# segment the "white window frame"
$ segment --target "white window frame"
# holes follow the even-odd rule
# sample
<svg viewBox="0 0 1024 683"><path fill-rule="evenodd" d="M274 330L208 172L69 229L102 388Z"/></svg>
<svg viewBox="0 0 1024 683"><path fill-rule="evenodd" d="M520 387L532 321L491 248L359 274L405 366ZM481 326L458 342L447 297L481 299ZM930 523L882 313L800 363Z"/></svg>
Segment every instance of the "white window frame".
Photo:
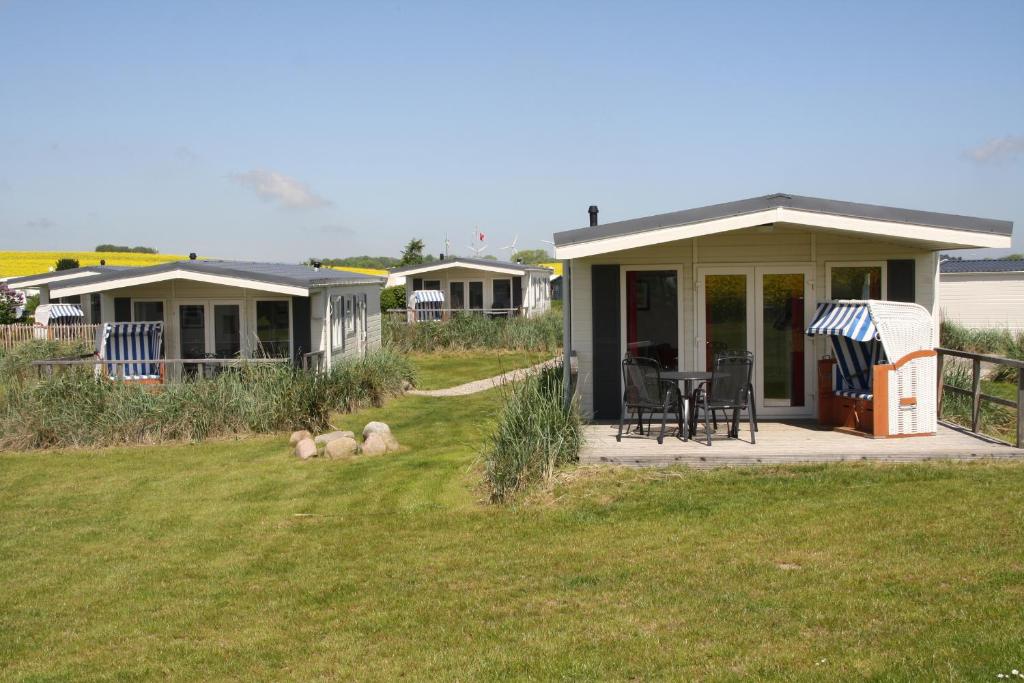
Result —
<svg viewBox="0 0 1024 683"><path fill-rule="evenodd" d="M466 281L466 310L488 310L488 293L486 285L487 280L478 279ZM470 285L474 283L479 283L481 287L481 308L472 308L471 305Z"/></svg>
<svg viewBox="0 0 1024 683"><path fill-rule="evenodd" d="M288 356L289 360L294 357L294 338L292 302L290 297L270 296L259 296L252 299L249 309L252 323L252 348L247 349L250 358L259 346L257 307L257 302L278 302L283 301L288 304L289 351Z"/></svg>
<svg viewBox="0 0 1024 683"><path fill-rule="evenodd" d="M493 310L514 310L514 301L513 280L512 276L507 278L493 278L490 280L491 286L490 285L491 304L490 308ZM494 302L494 287L495 283L504 281L509 283L509 304L507 309L496 309Z"/></svg>
<svg viewBox="0 0 1024 683"><path fill-rule="evenodd" d="M887 262L883 260L875 260L873 261L829 261L825 262L825 274L826 278L825 287L827 300L832 300L832 269L837 268L862 267L880 267L881 271L881 296L882 300L888 300L887 281Z"/></svg>
<svg viewBox="0 0 1024 683"><path fill-rule="evenodd" d="M468 289L469 291L468 281L458 280L452 280L448 282L448 288L445 293L447 298L448 307L452 310L468 310L469 300ZM453 299L451 291L451 287L455 284L460 284L463 286L462 307L457 309L453 306Z"/></svg>
<svg viewBox="0 0 1024 683"><path fill-rule="evenodd" d="M153 298L143 297L139 298L131 297L131 314L132 322L151 322L136 320L135 309L135 303L161 303L163 307L163 321L166 327L168 323L168 316L169 308L167 299L157 298Z"/></svg>
<svg viewBox="0 0 1024 683"><path fill-rule="evenodd" d="M678 364L680 368L686 368L684 331L685 327L684 312L684 282L683 278L684 268L682 264L676 263L672 264L644 265L620 264L619 282L619 291L620 346L623 356L626 351L628 342L627 337L627 271L675 271L677 278L677 330ZM619 375L620 387L620 394L624 390L622 374L620 371Z"/></svg>

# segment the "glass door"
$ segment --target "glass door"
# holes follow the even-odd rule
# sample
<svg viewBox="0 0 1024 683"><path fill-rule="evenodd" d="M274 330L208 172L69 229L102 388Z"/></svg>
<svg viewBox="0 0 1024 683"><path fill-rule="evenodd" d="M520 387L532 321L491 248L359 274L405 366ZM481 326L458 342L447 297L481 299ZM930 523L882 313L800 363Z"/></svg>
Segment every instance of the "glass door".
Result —
<svg viewBox="0 0 1024 683"><path fill-rule="evenodd" d="M179 337L180 359L202 359L206 353L206 305L201 304L179 304ZM183 364L183 370L186 375L195 375L198 366L194 364Z"/></svg>
<svg viewBox="0 0 1024 683"><path fill-rule="evenodd" d="M679 319L678 272L674 270L624 270L625 334L625 352L630 355L655 359L665 370L679 370Z"/></svg>
<svg viewBox="0 0 1024 683"><path fill-rule="evenodd" d="M804 332L808 318L808 306L812 304L812 265L783 266L698 267L698 332L696 357L706 370L712 370L715 354L729 351L751 351L754 355L754 387L757 406L762 415L803 415L809 408L808 366L812 354L806 353L807 342Z"/></svg>
<svg viewBox="0 0 1024 683"><path fill-rule="evenodd" d="M218 358L235 358L241 356L241 324L240 305L233 303L218 303L213 305L213 336L212 343L213 355Z"/></svg>

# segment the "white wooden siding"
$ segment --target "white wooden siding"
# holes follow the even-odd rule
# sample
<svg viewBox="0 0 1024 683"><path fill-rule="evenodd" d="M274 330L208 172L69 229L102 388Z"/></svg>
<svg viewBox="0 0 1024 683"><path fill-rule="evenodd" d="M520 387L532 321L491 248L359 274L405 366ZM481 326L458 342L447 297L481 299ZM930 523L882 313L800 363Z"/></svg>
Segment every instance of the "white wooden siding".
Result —
<svg viewBox="0 0 1024 683"><path fill-rule="evenodd" d="M593 371L592 313L590 266L595 264L644 265L670 265L681 267L682 281L679 286L683 312L683 336L680 340L680 367L693 368L698 364L694 356L694 341L696 322L695 299L695 265L772 264L813 265L814 277L810 287L816 301L825 300L826 263L915 259L915 294L917 302L937 315L936 276L937 261L935 253L907 242L888 241L852 234L776 224L772 230L752 228L572 260L572 345L578 359L578 378L582 410L589 415L593 409L592 375ZM816 358L824 355L826 340L815 337L812 348Z"/></svg>
<svg viewBox="0 0 1024 683"><path fill-rule="evenodd" d="M985 329L1005 329L1015 332L1024 332L1024 272L1010 273L942 273L940 280L941 318L972 328Z"/></svg>
<svg viewBox="0 0 1024 683"><path fill-rule="evenodd" d="M467 282L464 295L466 299L465 307L468 308L468 281L483 281L483 308L488 309L493 308L493 280L510 280L515 276L467 268L451 268L407 277L406 286L407 297L412 295L412 285L414 277L426 281L439 281L441 290L445 296L445 307L449 307L451 303L450 282ZM523 306L527 316L536 315L550 309L550 292L547 297L535 298L535 289L531 283L538 278L543 281L543 287L547 288L548 276L547 271L528 271L522 277Z"/></svg>

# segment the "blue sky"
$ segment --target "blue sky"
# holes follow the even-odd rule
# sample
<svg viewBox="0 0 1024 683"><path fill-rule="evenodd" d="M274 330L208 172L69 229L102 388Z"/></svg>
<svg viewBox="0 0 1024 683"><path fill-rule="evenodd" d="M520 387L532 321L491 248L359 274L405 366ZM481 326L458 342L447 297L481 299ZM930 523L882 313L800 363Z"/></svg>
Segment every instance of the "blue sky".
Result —
<svg viewBox="0 0 1024 683"><path fill-rule="evenodd" d="M0 0L0 249L90 249L100 242L143 244L168 252L293 261L312 255L395 254L410 237L422 237L435 253L447 232L457 253L479 225L494 253L518 234L520 247L542 247L555 231L585 225L587 205L599 204L604 222L780 191L1014 220L1016 250L1024 252L1024 2L692 3L459 3L59 2Z"/></svg>

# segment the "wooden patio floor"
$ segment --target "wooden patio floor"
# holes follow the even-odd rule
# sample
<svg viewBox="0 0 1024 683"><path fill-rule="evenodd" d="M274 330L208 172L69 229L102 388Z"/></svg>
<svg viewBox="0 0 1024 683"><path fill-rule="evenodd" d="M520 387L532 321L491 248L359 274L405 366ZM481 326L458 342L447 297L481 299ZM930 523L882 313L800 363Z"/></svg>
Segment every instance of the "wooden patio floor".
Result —
<svg viewBox="0 0 1024 683"><path fill-rule="evenodd" d="M986 458L1024 459L1024 449L1018 449L940 425L936 436L892 439L872 439L818 428L815 422L764 422L759 423L756 446L750 443L746 424L740 429L740 439L728 439L721 424L709 448L704 440L683 442L676 437L673 429L660 446L655 437L624 434L621 443L615 441L618 425L596 424L585 428L586 443L580 454L581 464L612 464L637 467L684 465L696 468L704 468L854 461L906 462L933 460L974 460Z"/></svg>

